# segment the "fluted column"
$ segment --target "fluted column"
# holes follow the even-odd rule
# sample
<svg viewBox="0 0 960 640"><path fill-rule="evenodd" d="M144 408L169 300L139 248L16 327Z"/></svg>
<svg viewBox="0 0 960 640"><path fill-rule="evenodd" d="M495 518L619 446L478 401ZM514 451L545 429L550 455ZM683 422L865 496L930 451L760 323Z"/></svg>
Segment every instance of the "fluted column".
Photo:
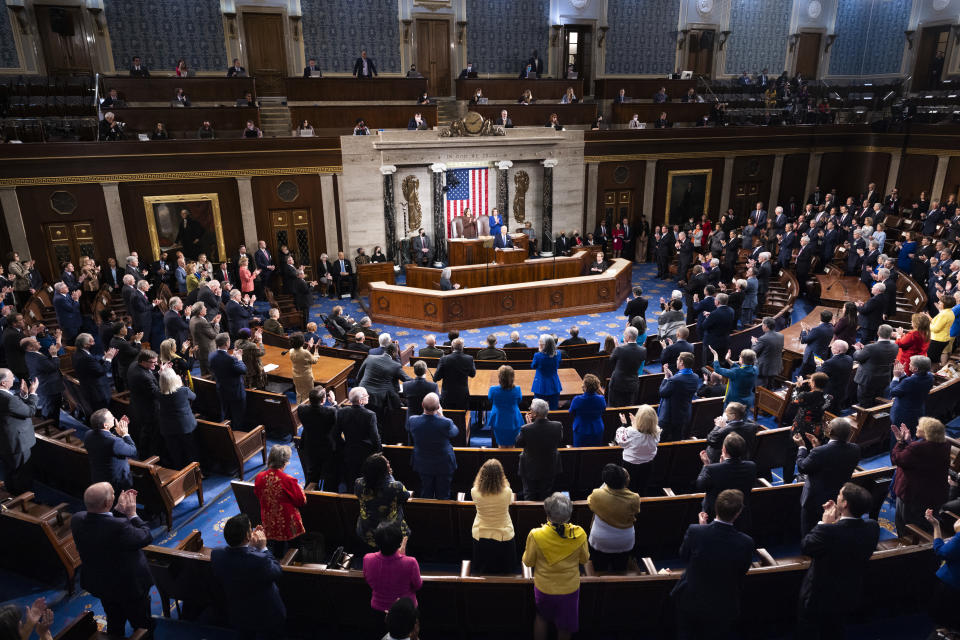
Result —
<svg viewBox="0 0 960 640"><path fill-rule="evenodd" d="M513 165L512 161L500 161L496 163L497 169L497 198L496 196L497 207L503 217L504 222L509 225L510 212L509 208L509 190L508 171ZM519 223L521 221L515 220Z"/></svg>
<svg viewBox="0 0 960 640"><path fill-rule="evenodd" d="M542 216L541 241L541 254L552 255L553 247L552 221L553 205L553 168L560 162L555 158L549 158L542 161L544 169L543 172Z"/></svg>
<svg viewBox="0 0 960 640"><path fill-rule="evenodd" d="M383 178L383 204L385 239L386 253L388 261L394 261L397 253L396 216L395 210L394 179L393 177L397 170L396 165L383 165L379 168Z"/></svg>
<svg viewBox="0 0 960 640"><path fill-rule="evenodd" d="M434 236L434 256L435 266L446 264L447 259L446 250L446 215L444 203L443 180L447 168L445 164L436 163L429 166L432 173L432 181Z"/></svg>

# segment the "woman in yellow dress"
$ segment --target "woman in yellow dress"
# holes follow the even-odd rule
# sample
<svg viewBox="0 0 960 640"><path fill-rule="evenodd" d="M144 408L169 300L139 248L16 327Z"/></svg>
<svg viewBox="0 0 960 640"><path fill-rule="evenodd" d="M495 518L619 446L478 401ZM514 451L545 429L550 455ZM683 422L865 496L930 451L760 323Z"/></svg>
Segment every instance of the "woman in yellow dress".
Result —
<svg viewBox="0 0 960 640"><path fill-rule="evenodd" d="M297 397L297 403L301 404L309 401L309 393L314 387L314 380L312 366L319 360L319 356L312 355L308 349L313 346L313 341L305 342L303 334L298 332L290 336L290 349L289 354L292 364L292 378Z"/></svg>

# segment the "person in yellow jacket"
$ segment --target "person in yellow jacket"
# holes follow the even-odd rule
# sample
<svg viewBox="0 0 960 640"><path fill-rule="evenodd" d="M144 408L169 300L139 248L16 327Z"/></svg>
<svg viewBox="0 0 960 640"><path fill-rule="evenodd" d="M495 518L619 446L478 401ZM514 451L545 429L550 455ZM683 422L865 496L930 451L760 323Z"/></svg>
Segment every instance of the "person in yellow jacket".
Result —
<svg viewBox="0 0 960 640"><path fill-rule="evenodd" d="M296 391L297 403L301 404L309 400L309 393L314 387L314 380L312 366L319 360L319 356L312 355L308 349L313 346L312 341L305 343L303 333L296 333L290 336L290 347L289 355L292 365L292 380Z"/></svg>
<svg viewBox="0 0 960 640"><path fill-rule="evenodd" d="M569 523L573 508L569 497L561 493L554 493L545 500L544 507L548 522L538 529L531 530L527 537L525 550L522 559L523 564L534 569L535 604L537 612L534 629L534 640L546 640L550 624L556 627L558 640L567 640L579 629L579 612L580 566L589 560L587 534L583 528Z"/></svg>
<svg viewBox="0 0 960 640"><path fill-rule="evenodd" d="M943 352L949 354L952 349L950 331L955 319L953 308L957 303L954 295L945 294L935 303L938 313L932 320L930 324L930 341L926 355L930 358L935 371L939 367Z"/></svg>

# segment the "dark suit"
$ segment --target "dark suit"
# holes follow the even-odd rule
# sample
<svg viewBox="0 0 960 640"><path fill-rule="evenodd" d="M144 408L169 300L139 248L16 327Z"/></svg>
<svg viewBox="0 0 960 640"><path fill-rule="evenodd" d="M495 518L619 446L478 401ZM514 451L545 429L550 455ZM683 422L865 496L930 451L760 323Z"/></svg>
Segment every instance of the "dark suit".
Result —
<svg viewBox="0 0 960 640"><path fill-rule="evenodd" d="M509 248L513 248L514 246L512 238L508 235L497 234L494 238L494 247L502 249Z"/></svg>
<svg viewBox="0 0 960 640"><path fill-rule="evenodd" d="M694 346L685 340L678 340L663 349L660 361L665 369L669 369L672 373L676 373L676 361L680 354L685 352L694 353Z"/></svg>
<svg viewBox="0 0 960 640"><path fill-rule="evenodd" d="M336 423L337 411L335 407L320 405L303 404L296 409L302 428L299 451L304 471L305 484L320 483L323 490L336 491L338 482L338 466L336 457L340 435L336 431Z"/></svg>
<svg viewBox="0 0 960 640"><path fill-rule="evenodd" d="M678 609L679 638L694 640L711 637L717 637L739 617L741 585L753 559L754 540L727 523L715 521L708 525L693 524L688 527L680 550L680 556L688 565L671 593Z"/></svg>
<svg viewBox="0 0 960 640"><path fill-rule="evenodd" d="M129 75L132 77L136 77L149 78L150 74L148 69L145 65L141 65L138 67L132 65L129 69Z"/></svg>
<svg viewBox="0 0 960 640"><path fill-rule="evenodd" d="M23 399L19 394L17 389L12 392L0 391L0 455L7 472L7 490L13 495L32 490L32 474L31 451L36 441L32 418L35 414L38 400L37 395L32 394Z"/></svg>
<svg viewBox="0 0 960 640"><path fill-rule="evenodd" d="M370 351L368 356L361 365L356 376L360 386L365 388L369 396L369 406L377 415L378 423L382 428L388 424L388 414L397 411L401 408L398 382L411 380L403 370L401 364L385 354L374 355L375 349Z"/></svg>
<svg viewBox="0 0 960 640"><path fill-rule="evenodd" d="M746 419L729 421L723 427L715 426L706 436L706 452L711 463L716 463L720 461L723 441L729 433L737 433L745 440L747 454L744 459L748 459L753 451L756 439L756 434L760 427L757 423Z"/></svg>
<svg viewBox="0 0 960 640"><path fill-rule="evenodd" d="M843 484L848 481L859 462L861 450L859 446L853 443L831 440L825 444L808 451L806 447L800 447L797 456L797 470L807 476L801 495L801 533L805 534L813 528L821 517L823 512L822 505L829 500L834 500Z"/></svg>
<svg viewBox="0 0 960 640"><path fill-rule="evenodd" d="M865 407L875 406L875 397L882 394L892 379L892 368L899 350L895 342L887 340L867 345L853 354L853 360L860 363L855 374L854 381L858 386L858 405Z"/></svg>
<svg viewBox="0 0 960 640"><path fill-rule="evenodd" d="M722 359L729 348L729 335L735 330L737 322L734 311L729 305L721 305L713 310L710 315L703 318L699 328L702 337L705 353L708 346L712 347ZM710 359L705 357L704 361Z"/></svg>
<svg viewBox="0 0 960 640"><path fill-rule="evenodd" d="M353 70L353 75L358 78L370 78L377 75L376 66L371 58L366 58L367 69L365 74L363 66L364 61L364 57L357 57Z"/></svg>
<svg viewBox="0 0 960 640"><path fill-rule="evenodd" d="M827 409L833 412L837 413L848 406L847 397L847 392L853 367L853 358L847 353L833 355L820 366L817 370L828 375L828 381L823 393L833 396L833 400Z"/></svg>
<svg viewBox="0 0 960 640"><path fill-rule="evenodd" d="M883 321L883 314L885 313L887 301L885 293L873 296L863 304L858 311L858 323L860 327L864 329L864 341L870 341L875 340L877 336L877 330Z"/></svg>
<svg viewBox="0 0 960 640"><path fill-rule="evenodd" d="M211 568L224 592L229 623L238 633L240 638L273 638L284 627L286 615L285 606L280 596L278 585L282 572L280 564L268 549L260 550L245 545L237 547L223 547L212 550L210 556Z"/></svg>
<svg viewBox="0 0 960 640"><path fill-rule="evenodd" d="M88 404L91 412L99 409L108 407L111 394L111 379L106 376L110 371L110 364L99 356L95 356L84 350L78 349L75 354L73 360L75 372L81 392Z"/></svg>
<svg viewBox="0 0 960 640"><path fill-rule="evenodd" d="M109 431L101 429L91 429L84 438L84 447L87 451L90 468L90 478L92 483L109 482L117 493L133 487L133 481L128 459L132 458L136 459L138 455L137 447L132 438L129 434L121 438Z"/></svg>
<svg viewBox="0 0 960 640"><path fill-rule="evenodd" d="M523 426L516 439L515 445L523 449L519 463L519 473L523 483L523 500L544 500L552 493L555 478L561 469L557 450L561 445L563 436L561 423L541 418Z"/></svg>
<svg viewBox="0 0 960 640"><path fill-rule="evenodd" d="M217 349L209 357L209 367L215 378L217 394L220 400L223 419L230 419L232 428L240 430L245 430L246 406L246 394L244 385L247 369L243 362L221 349Z"/></svg>
<svg viewBox="0 0 960 640"><path fill-rule="evenodd" d="M800 342L806 345L803 356L802 365L800 372L801 375L806 375L816 370L815 356L819 356L822 360L826 360L829 356L830 352L830 344L833 338L833 325L823 322L809 331L801 331L800 336Z"/></svg>
<svg viewBox="0 0 960 640"><path fill-rule="evenodd" d="M494 126L500 126L504 128L513 128L514 124L512 123L512 119L508 117L505 122L502 118L497 118L494 122Z"/></svg>
<svg viewBox="0 0 960 640"><path fill-rule="evenodd" d="M25 353L26 362L29 378L36 378L38 382L37 394L38 398L37 408L41 411L44 418L53 419L59 424L59 417L64 387L62 375L59 368L59 358L50 356L46 353L39 351Z"/></svg>
<svg viewBox="0 0 960 640"><path fill-rule="evenodd" d="M153 542L149 526L137 516L129 519L120 514L99 514L84 511L73 515L71 522L73 538L82 561L81 582L83 588L101 600L107 619L107 633L116 637L126 637L125 626L128 619L134 628L153 629L154 623L151 617L149 589L154 583L142 549Z"/></svg>
<svg viewBox="0 0 960 640"><path fill-rule="evenodd" d="M647 357L646 348L634 343L626 343L615 348L610 356L610 361L613 367L608 390L608 402L610 406L616 407L631 406L636 403L639 389L639 381L638 376L642 373L641 369Z"/></svg>
<svg viewBox="0 0 960 640"><path fill-rule="evenodd" d="M166 337L176 339L177 347L179 349L184 341L189 339L190 335L189 330L189 321L180 313L171 309L164 314L164 332Z"/></svg>
<svg viewBox="0 0 960 640"><path fill-rule="evenodd" d="M195 436L197 421L193 412L191 403L196 400L196 395L189 387L183 386L169 394L161 394L158 399L159 432L165 444L170 465L175 469L181 469L191 462L199 460Z"/></svg>
<svg viewBox="0 0 960 640"><path fill-rule="evenodd" d="M129 309L133 318L133 329L135 333L142 331L147 338L150 338L152 323L152 314L153 306L144 293L140 291L136 291L130 297Z"/></svg>
<svg viewBox="0 0 960 640"><path fill-rule="evenodd" d="M663 380L659 389L660 400L658 410L659 424L663 431L662 441L675 441L689 434L691 428L690 421L692 410L691 404L700 385L700 378L691 371L687 373L679 373Z"/></svg>
<svg viewBox="0 0 960 640"><path fill-rule="evenodd" d="M440 358L438 365L433 376L435 382L443 382L441 396L441 406L450 409L469 409L469 378L477 375L473 357L460 352L453 352Z"/></svg>
<svg viewBox="0 0 960 640"><path fill-rule="evenodd" d="M205 309L205 317L208 322L212 323L214 319L220 312L221 299L207 286L199 286L197 300L204 303Z"/></svg>
<svg viewBox="0 0 960 640"><path fill-rule="evenodd" d="M234 300L230 300L226 306L226 312L227 322L231 335L236 339L241 329L249 328L249 324L250 320L253 316L252 308Z"/></svg>
<svg viewBox="0 0 960 640"><path fill-rule="evenodd" d="M364 407L353 405L348 405L338 409L336 419L337 437L342 437L343 447L343 463L348 486L352 484L360 474L361 468L364 461L368 456L381 450L381 442L377 425L377 419L375 414Z"/></svg>
<svg viewBox="0 0 960 640"><path fill-rule="evenodd" d="M157 373L146 369L135 362L130 365L127 375L127 381L130 394L130 430L138 446L141 456L145 457L158 454L160 449L159 430L157 423L157 403L160 393L158 382Z"/></svg>
<svg viewBox="0 0 960 640"><path fill-rule="evenodd" d="M446 353L445 351L436 347L424 347L419 350L418 356L422 357L437 358L443 357Z"/></svg>
<svg viewBox="0 0 960 640"><path fill-rule="evenodd" d="M801 544L801 552L812 559L800 588L798 630L800 638L833 637L843 637L843 614L856 610L862 597L863 581L866 565L877 545L879 537L879 524L875 521L856 518L843 518L832 524L819 524L804 537Z"/></svg>
<svg viewBox="0 0 960 640"><path fill-rule="evenodd" d="M429 393L438 393L438 385L424 378L419 377L404 383L403 388L403 395L406 400L407 408L407 419L408 425L411 417L423 414L422 403L424 397ZM420 356L424 355L421 349Z"/></svg>
<svg viewBox="0 0 960 640"><path fill-rule="evenodd" d="M754 462L747 460L737 460L729 459L717 463L704 465L696 481L696 489L705 493L702 503L702 510L707 512L711 517L715 516L714 508L716 499L720 492L727 489L739 489L744 495L744 506L743 511L737 519L735 525L742 531L747 531L751 529L750 499L751 491L757 480L757 468Z"/></svg>
<svg viewBox="0 0 960 640"><path fill-rule="evenodd" d="M304 67L303 77L307 78L311 77L315 77L319 78L322 77L322 73L319 67L315 65L313 66L308 65Z"/></svg>
<svg viewBox="0 0 960 640"><path fill-rule="evenodd" d="M476 356L476 360L507 360L507 355L503 350L492 347L488 347L477 352Z"/></svg>
<svg viewBox="0 0 960 640"><path fill-rule="evenodd" d="M457 465L450 439L454 437L460 432L450 419L436 415L421 414L410 418L408 426L413 443L413 450L411 462L412 467L420 475L421 481L420 497L430 499L448 499L450 494L450 482Z"/></svg>
<svg viewBox="0 0 960 640"><path fill-rule="evenodd" d="M677 275L678 279L683 281L687 280L687 272L693 259L693 254L694 248L692 243L688 237L680 245L677 250L678 260L678 270Z"/></svg>
<svg viewBox="0 0 960 640"><path fill-rule="evenodd" d="M645 314L648 307L649 301L645 298L640 297L630 300L625 308L624 313L628 320L638 316L645 318Z"/></svg>
<svg viewBox="0 0 960 640"><path fill-rule="evenodd" d="M299 311L306 313L309 309L313 301L312 289L309 284L303 279L298 277L291 281L289 292L294 296L294 304Z"/></svg>
<svg viewBox="0 0 960 640"><path fill-rule="evenodd" d="M761 384L768 387L771 385L773 378L782 372L783 364L782 358L784 342L784 338L782 334L775 331L767 331L762 334L752 346L757 356L758 377Z"/></svg>
<svg viewBox="0 0 960 640"><path fill-rule="evenodd" d="M53 296L53 303L59 327L61 328L63 335L63 340L65 344L72 344L74 340L80 331L82 324L82 319L79 302L74 300L71 295L63 295L58 293Z"/></svg>
<svg viewBox="0 0 960 640"><path fill-rule="evenodd" d="M923 374L915 373L911 375L893 379L890 384L890 396L894 399L890 413L890 421L892 425L906 424L914 436L919 419L925 414L925 401L934 384L934 377L929 371Z"/></svg>
<svg viewBox="0 0 960 640"><path fill-rule="evenodd" d="M337 293L341 295L344 293L353 293L353 268L351 261L346 259L342 260L337 259L331 262L333 272L333 276L336 287ZM342 271L347 275L340 275Z"/></svg>

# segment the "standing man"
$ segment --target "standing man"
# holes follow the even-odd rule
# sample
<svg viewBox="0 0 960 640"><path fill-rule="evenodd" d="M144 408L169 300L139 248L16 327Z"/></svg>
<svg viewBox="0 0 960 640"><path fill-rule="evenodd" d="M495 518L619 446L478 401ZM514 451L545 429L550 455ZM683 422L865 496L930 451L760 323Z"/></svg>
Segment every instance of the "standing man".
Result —
<svg viewBox="0 0 960 640"><path fill-rule="evenodd" d="M10 369L0 368L0 456L6 468L6 488L13 496L33 489L31 450L36 441L32 418L36 413L38 399L36 393L38 382L35 378L29 385L26 380L21 380L18 392L13 391L14 376Z"/></svg>
<svg viewBox="0 0 960 640"><path fill-rule="evenodd" d="M765 317L762 322L762 334L759 338L755 337L751 338L753 349L757 356L758 383L768 389L773 389L775 377L782 372L783 365L782 358L784 343L784 338L782 334L776 331L776 322L773 317Z"/></svg>
<svg viewBox="0 0 960 640"><path fill-rule="evenodd" d="M262 273L255 283L258 288L255 293L262 299L266 299L262 292L263 286L272 286L272 279L276 269L273 259L266 245L266 241L260 240L258 243L258 249L254 255L254 259L257 268Z"/></svg>
<svg viewBox="0 0 960 640"><path fill-rule="evenodd" d="M87 404L87 408L92 412L108 406L110 401L112 384L111 379L108 375L112 368L112 360L117 354L117 348L108 348L102 357L91 354L90 350L94 344L94 339L89 333L82 333L76 337L76 350L73 360L75 373L79 384L80 392Z"/></svg>
<svg viewBox="0 0 960 640"><path fill-rule="evenodd" d="M694 248L692 243L687 237L686 233L681 231L678 236L678 240L675 245L678 257L678 270L677 277L679 281L687 281L687 272L693 259L693 254Z"/></svg>
<svg viewBox="0 0 960 640"><path fill-rule="evenodd" d="M230 419L232 428L241 430L245 429L246 411L246 397L244 384L247 369L243 362L239 350L232 356L228 351L230 336L226 333L219 333L215 339L216 350L209 358L209 369L215 376L217 393L220 400L223 419Z"/></svg>
<svg viewBox="0 0 960 640"><path fill-rule="evenodd" d="M69 345L74 342L82 326L82 319L79 302L81 294L79 289L71 292L63 282L55 284L55 292L53 303L59 326L63 333L64 342Z"/></svg>
<svg viewBox="0 0 960 640"><path fill-rule="evenodd" d="M430 261L431 253L432 248L430 238L425 232L423 228L419 228L417 235L413 240L413 250L415 254L417 264L424 266L428 266Z"/></svg>
<svg viewBox="0 0 960 640"><path fill-rule="evenodd" d="M421 482L420 498L449 500L451 479L457 465L451 442L458 435L459 430L450 419L443 416L439 398L436 393L427 393L422 402L423 414L409 418L408 428L413 442L412 467L420 476Z"/></svg>
<svg viewBox="0 0 960 640"><path fill-rule="evenodd" d="M893 366L899 350L897 345L892 339L893 331L890 325L884 324L879 327L877 332L878 338L877 342L864 346L860 342L855 345L857 349L853 356L854 361L860 363L855 375L854 382L858 385L857 398L859 407L871 407L877 404L875 398L883 393L890 383L893 376Z"/></svg>
<svg viewBox="0 0 960 640"><path fill-rule="evenodd" d="M128 459L139 456L136 444L128 432L129 421L125 415L118 421L108 409L99 409L90 418L91 429L84 438L84 447L88 453L91 482L108 482L115 491L123 491L133 487L132 475Z"/></svg>
<svg viewBox="0 0 960 640"><path fill-rule="evenodd" d="M692 371L695 362L694 353L684 352L678 357L676 365L678 371L673 375L668 368L664 369L664 378L659 389L659 400L658 412L659 424L663 433L661 440L665 442L679 440L689 435L691 428L690 421L692 410L692 402L700 385L700 377Z"/></svg>
<svg viewBox="0 0 960 640"><path fill-rule="evenodd" d="M443 382L440 400L441 404L449 409L469 409L470 392L468 378L476 377L476 369L473 357L463 353L464 342L462 338L455 338L451 344L452 352L441 357L433 376L435 382Z"/></svg>
<svg viewBox="0 0 960 640"><path fill-rule="evenodd" d="M338 295L342 296L345 292L355 298L353 283L353 267L350 260L345 259L344 252L339 250L337 260L333 263L334 273L334 280Z"/></svg>
<svg viewBox="0 0 960 640"><path fill-rule="evenodd" d="M153 542L149 526L138 517L136 511L136 490L127 490L120 494L113 513L115 491L108 482L92 484L84 493L85 511L75 514L71 520L72 535L83 564L80 580L83 588L101 600L107 620L107 633L114 637L125 637L128 619L134 629L140 628L150 631L154 628L149 591L154 583L142 549Z"/></svg>
<svg viewBox="0 0 960 640"><path fill-rule="evenodd" d="M563 430L560 422L548 420L549 406L545 400L536 397L531 403L527 416L528 423L522 427L516 439L515 446L523 449L519 462L519 473L522 483L522 499L527 500L543 500L552 494L554 482L560 467L557 450L562 444Z"/></svg>
<svg viewBox="0 0 960 640"><path fill-rule="evenodd" d="M751 529L751 518L749 504L749 498L752 487L757 483L757 472L756 463L747 459L748 455L746 441L738 433L732 432L726 435L722 442L720 460L712 464L707 450L701 451L700 456L703 467L696 481L696 490L705 493L702 503L702 509L709 515L715 515L715 503L720 493L729 489L739 490L744 495L743 510L737 524L739 530L746 531Z"/></svg>
<svg viewBox="0 0 960 640"><path fill-rule="evenodd" d="M847 353L849 346L845 340L836 340L830 345L831 357L824 362L818 367L817 371L827 374L828 381L823 394L833 397L827 409L833 413L838 414L848 406L847 399L847 392L853 367L853 358Z"/></svg>
<svg viewBox="0 0 960 640"><path fill-rule="evenodd" d="M191 308L189 324L189 331L192 344L197 346L197 357L202 375L210 374L209 356L216 347L214 341L219 331L220 314L216 315L211 323L206 318L206 307L203 302L198 301Z"/></svg>
<svg viewBox="0 0 960 640"><path fill-rule="evenodd" d="M378 75L374 61L367 57L367 52L364 48L355 62L353 73L354 77L362 79L369 79Z"/></svg>
<svg viewBox="0 0 960 640"><path fill-rule="evenodd" d="M821 323L811 330L805 323L801 322L800 342L806 345L799 374L803 377L814 372L818 366L814 357L819 357L823 362L829 358L830 343L833 338L833 326L831 322L833 318L833 312L829 310L823 310L820 315Z"/></svg>
<svg viewBox="0 0 960 640"><path fill-rule="evenodd" d="M53 420L56 427L59 427L60 415L64 388L62 375L60 371L58 353L61 347L60 340L60 333L58 329L55 341L44 353L40 344L35 337L26 338L20 342L25 353L25 358L29 378L37 380L38 384L37 392L38 400L37 408L45 420Z"/></svg>
<svg viewBox="0 0 960 640"><path fill-rule="evenodd" d="M157 375L155 371L158 363L158 356L156 352L144 349L140 351L135 362L130 365L127 374L127 383L130 395L130 409L132 416L133 431L141 456L145 458L159 453L162 445L157 423L158 405L160 394Z"/></svg>
<svg viewBox="0 0 960 640"><path fill-rule="evenodd" d="M797 459L797 470L806 477L801 496L801 534L805 535L811 531L824 514L824 506L850 478L859 462L861 451L859 445L848 442L852 432L852 425L847 418L834 418L828 425L827 434L830 440L825 444L819 446L813 434L806 434L807 442L798 433L793 436L794 443L798 446ZM808 443L812 448L808 449Z"/></svg>
<svg viewBox="0 0 960 640"><path fill-rule="evenodd" d="M638 332L635 326L628 326L623 333L624 343L614 349L610 356L610 361L613 369L611 374L608 391L608 401L610 406L615 407L633 406L636 402L639 389L639 379L647 354L646 347L637 344Z"/></svg>
<svg viewBox="0 0 960 640"><path fill-rule="evenodd" d="M863 342L869 343L874 341L877 337L879 328L882 323L887 304L886 289L884 283L874 283L871 289L871 298L864 303L858 303L858 322L859 326L862 330L862 336Z"/></svg>

